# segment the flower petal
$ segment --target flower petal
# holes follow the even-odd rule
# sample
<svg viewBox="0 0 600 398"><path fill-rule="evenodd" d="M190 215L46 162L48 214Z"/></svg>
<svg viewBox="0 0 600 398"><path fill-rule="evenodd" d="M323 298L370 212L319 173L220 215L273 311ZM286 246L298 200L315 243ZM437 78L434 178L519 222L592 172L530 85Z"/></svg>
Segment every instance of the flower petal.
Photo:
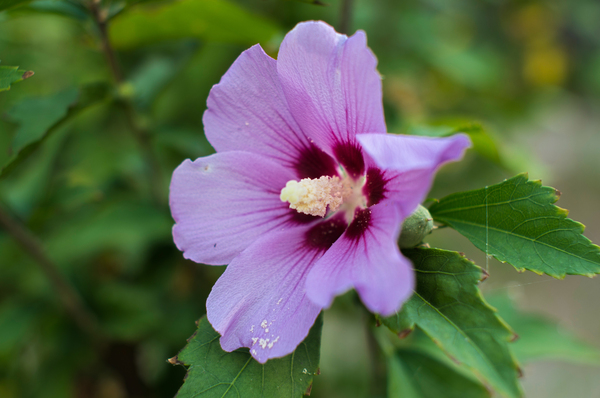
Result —
<svg viewBox="0 0 600 398"><path fill-rule="evenodd" d="M197 262L215 265L227 264L259 236L289 220L293 213L279 198L280 190L294 176L292 172L261 156L247 152L229 151L197 159L193 162L187 159L174 172L170 188L170 204L172 215L176 222L173 231L174 240L178 248L184 252L184 257Z"/></svg>
<svg viewBox="0 0 600 398"><path fill-rule="evenodd" d="M306 227L294 227L270 232L255 242L232 261L213 288L207 301L207 317L211 324L222 336L220 342L224 351L232 351L240 347L249 347L253 357L262 364L271 358L282 357L294 351L307 335L321 309L307 298L305 292L305 281L310 268L322 252L308 248L305 244Z"/></svg>
<svg viewBox="0 0 600 398"><path fill-rule="evenodd" d="M333 155L333 148L340 143L353 143L356 133L384 133L386 129L382 105L381 79L376 69L377 59L367 46L365 33L361 31L350 37L336 33L332 27L322 22L311 21L298 24L284 39L281 45L277 62L277 68L285 94L293 116L305 133L329 154Z"/></svg>
<svg viewBox="0 0 600 398"><path fill-rule="evenodd" d="M372 161L384 171L385 187L384 198L394 201L400 208L403 214L407 215L413 212L416 208L425 198L431 187L435 173L439 167L445 163L458 160L464 155L466 149L472 145L469 137L461 133L450 137L440 138L423 137L387 134L359 134L357 138L365 152L370 156Z"/></svg>
<svg viewBox="0 0 600 398"><path fill-rule="evenodd" d="M387 316L397 311L405 300L409 298L413 291L415 280L410 261L401 255L397 245L397 240L403 217L398 208L387 203L382 203L363 210L368 215L368 219L355 218L354 224L359 219L359 226L351 224L345 234L331 246L331 247L315 265L308 276L306 287L308 297L316 304L323 307L328 307L335 296L355 287L368 310Z"/></svg>
<svg viewBox="0 0 600 398"><path fill-rule="evenodd" d="M234 150L241 150L261 154L289 167L294 167L300 153L311 145L304 135L291 115L279 81L275 60L267 55L259 45L255 45L240 55L217 85L212 88L207 102L208 108L203 117L206 137L218 152Z"/></svg>

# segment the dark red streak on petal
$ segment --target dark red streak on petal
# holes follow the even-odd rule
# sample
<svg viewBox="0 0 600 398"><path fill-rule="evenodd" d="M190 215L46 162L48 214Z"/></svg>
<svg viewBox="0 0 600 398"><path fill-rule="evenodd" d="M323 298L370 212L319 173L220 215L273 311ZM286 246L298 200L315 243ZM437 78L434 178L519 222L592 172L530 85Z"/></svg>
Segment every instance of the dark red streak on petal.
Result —
<svg viewBox="0 0 600 398"><path fill-rule="evenodd" d="M333 148L333 152L336 158L342 165L350 176L355 179L362 175L365 170L365 165L362 153L361 148L357 142L347 142L343 143L339 143Z"/></svg>
<svg viewBox="0 0 600 398"><path fill-rule="evenodd" d="M371 212L368 208L366 209L357 209L355 216L353 220L348 227L346 231L346 235L349 239L356 240L363 236L364 233L368 228L371 222Z"/></svg>
<svg viewBox="0 0 600 398"><path fill-rule="evenodd" d="M319 178L323 176L336 176L338 175L336 163L334 159L326 153L313 144L301 150L297 162L293 165L300 178Z"/></svg>
<svg viewBox="0 0 600 398"><path fill-rule="evenodd" d="M335 217L317 224L307 231L306 236L306 242L308 246L318 250L327 250L343 234L347 227L347 224L342 217Z"/></svg>
<svg viewBox="0 0 600 398"><path fill-rule="evenodd" d="M307 224L313 222L317 220L322 220L322 217L301 213L293 209L290 209L290 221L297 224Z"/></svg>
<svg viewBox="0 0 600 398"><path fill-rule="evenodd" d="M366 182L363 188L363 193L367 199L367 206L372 206L378 203L385 198L386 188L386 184L388 180L385 179L383 173L380 169L376 168L368 168L366 175Z"/></svg>

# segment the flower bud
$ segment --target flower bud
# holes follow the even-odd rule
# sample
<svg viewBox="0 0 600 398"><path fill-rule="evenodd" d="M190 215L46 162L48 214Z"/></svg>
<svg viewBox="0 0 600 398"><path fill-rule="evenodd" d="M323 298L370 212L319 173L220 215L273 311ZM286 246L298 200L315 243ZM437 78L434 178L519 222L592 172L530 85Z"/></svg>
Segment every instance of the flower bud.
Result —
<svg viewBox="0 0 600 398"><path fill-rule="evenodd" d="M401 248L411 248L416 246L422 242L425 236L432 232L433 224L433 220L428 210L424 206L419 205L416 211L411 214L403 223L401 232L398 243Z"/></svg>

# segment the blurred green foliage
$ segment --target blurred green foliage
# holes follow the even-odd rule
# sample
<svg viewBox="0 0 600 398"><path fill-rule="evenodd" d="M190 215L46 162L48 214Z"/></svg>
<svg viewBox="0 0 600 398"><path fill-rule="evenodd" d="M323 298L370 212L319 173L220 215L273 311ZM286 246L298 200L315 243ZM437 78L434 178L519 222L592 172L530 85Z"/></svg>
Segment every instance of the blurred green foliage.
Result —
<svg viewBox="0 0 600 398"><path fill-rule="evenodd" d="M351 19L343 22L340 0L327 0L327 6L316 6L314 1L248 0L119 1L51 0L26 1L0 0L0 57L3 65L19 65L18 73L31 69L36 74L23 82L11 75L12 89L0 92L0 208L39 240L46 256L81 297L86 309L96 318L103 341L100 345L78 327L53 285L37 263L5 230L0 230L0 397L172 397L182 384L185 370L165 362L182 348L205 310L204 301L223 268L201 266L184 260L169 235L172 224L167 203L170 173L183 159L204 156L214 151L202 134L202 117L209 91L243 50L258 42L274 57L282 36L300 20L321 19L337 27L349 21L352 30L364 28L384 79L384 103L389 132L439 135L468 130L477 149L440 179L433 191L447 193L484 186L537 165L529 153L515 157L513 127L522 124L545 103L574 97L595 105L600 95L600 3L594 0L544 2L540 0L408 0L354 1ZM349 373L319 377L341 387L337 390L314 388L313 397L373 396L367 386L378 360L372 358ZM394 364L406 373L423 363L431 363L429 378L441 377L436 371L440 359L427 352L409 357L407 349L398 352ZM515 320L515 326L546 331L539 323ZM331 322L344 318L345 308L332 309ZM114 64L106 50L105 32L114 51ZM360 350L354 346L336 348L351 354ZM557 351L555 356L580 361L572 355ZM583 349L575 343L564 349L569 353ZM474 396L486 396L476 387L470 387ZM463 122L478 119L485 128ZM530 356L540 356L531 345ZM458 381L470 385L466 375ZM2 73L0 90L6 87ZM353 387L364 380L363 389Z"/></svg>

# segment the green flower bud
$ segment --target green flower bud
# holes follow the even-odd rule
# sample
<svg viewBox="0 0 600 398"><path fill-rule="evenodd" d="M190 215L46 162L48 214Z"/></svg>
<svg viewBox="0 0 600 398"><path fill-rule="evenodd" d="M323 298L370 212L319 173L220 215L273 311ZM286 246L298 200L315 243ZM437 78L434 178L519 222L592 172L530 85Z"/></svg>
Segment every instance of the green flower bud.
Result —
<svg viewBox="0 0 600 398"><path fill-rule="evenodd" d="M431 233L433 226L433 220L428 210L424 206L419 205L416 211L411 214L403 223L401 232L398 243L401 248L411 248L416 246L422 242L425 236Z"/></svg>

